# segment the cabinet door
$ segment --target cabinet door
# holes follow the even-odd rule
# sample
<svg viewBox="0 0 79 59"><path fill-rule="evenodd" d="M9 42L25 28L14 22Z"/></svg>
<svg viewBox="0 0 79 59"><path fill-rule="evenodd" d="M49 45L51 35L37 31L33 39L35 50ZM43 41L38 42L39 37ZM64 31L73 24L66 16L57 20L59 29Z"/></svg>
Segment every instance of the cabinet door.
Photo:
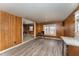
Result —
<svg viewBox="0 0 79 59"><path fill-rule="evenodd" d="M79 47L72 46L68 46L67 54L70 56L79 56Z"/></svg>

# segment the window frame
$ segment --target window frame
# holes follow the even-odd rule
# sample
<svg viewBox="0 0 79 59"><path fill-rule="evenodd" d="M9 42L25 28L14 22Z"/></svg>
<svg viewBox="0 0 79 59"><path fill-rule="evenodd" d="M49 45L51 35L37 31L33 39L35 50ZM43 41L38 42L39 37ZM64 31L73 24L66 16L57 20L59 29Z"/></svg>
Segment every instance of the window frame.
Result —
<svg viewBox="0 0 79 59"><path fill-rule="evenodd" d="M44 35L56 36L56 24L45 24L47 25L43 25ZM48 30L49 30L47 34L46 33L47 30L45 28L46 27L50 28ZM54 27L54 29L53 30L51 34L51 28ZM45 32L45 30L46 30L46 31Z"/></svg>
<svg viewBox="0 0 79 59"><path fill-rule="evenodd" d="M79 32L79 20L77 23L77 32Z"/></svg>

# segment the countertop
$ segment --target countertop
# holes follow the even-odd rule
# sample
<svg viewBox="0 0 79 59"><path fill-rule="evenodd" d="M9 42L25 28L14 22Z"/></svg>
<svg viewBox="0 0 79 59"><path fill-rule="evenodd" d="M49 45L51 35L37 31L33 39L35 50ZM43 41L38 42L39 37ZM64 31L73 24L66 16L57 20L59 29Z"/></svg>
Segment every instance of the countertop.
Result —
<svg viewBox="0 0 79 59"><path fill-rule="evenodd" d="M78 46L79 46L79 37L66 37L62 36L61 38L62 38L66 45Z"/></svg>

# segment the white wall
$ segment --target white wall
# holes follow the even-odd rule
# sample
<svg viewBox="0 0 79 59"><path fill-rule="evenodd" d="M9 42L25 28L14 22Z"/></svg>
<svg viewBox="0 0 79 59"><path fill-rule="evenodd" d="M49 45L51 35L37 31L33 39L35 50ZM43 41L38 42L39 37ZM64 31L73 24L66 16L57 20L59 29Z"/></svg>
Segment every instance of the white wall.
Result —
<svg viewBox="0 0 79 59"><path fill-rule="evenodd" d="M23 23L24 24L33 24L34 22L30 20L23 18L22 17Z"/></svg>

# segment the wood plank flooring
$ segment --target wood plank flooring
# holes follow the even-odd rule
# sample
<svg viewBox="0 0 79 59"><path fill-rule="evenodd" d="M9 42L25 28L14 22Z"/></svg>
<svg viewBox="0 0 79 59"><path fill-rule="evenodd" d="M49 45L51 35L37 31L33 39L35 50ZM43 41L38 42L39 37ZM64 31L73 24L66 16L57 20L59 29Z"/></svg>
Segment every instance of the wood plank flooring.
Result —
<svg viewBox="0 0 79 59"><path fill-rule="evenodd" d="M62 56L62 41L57 40L45 39L36 39L34 40L33 40L20 46L5 52L1 54L0 55L1 56Z"/></svg>
<svg viewBox="0 0 79 59"><path fill-rule="evenodd" d="M23 34L23 40L24 42L28 40L30 40L34 38L32 35L28 34Z"/></svg>

